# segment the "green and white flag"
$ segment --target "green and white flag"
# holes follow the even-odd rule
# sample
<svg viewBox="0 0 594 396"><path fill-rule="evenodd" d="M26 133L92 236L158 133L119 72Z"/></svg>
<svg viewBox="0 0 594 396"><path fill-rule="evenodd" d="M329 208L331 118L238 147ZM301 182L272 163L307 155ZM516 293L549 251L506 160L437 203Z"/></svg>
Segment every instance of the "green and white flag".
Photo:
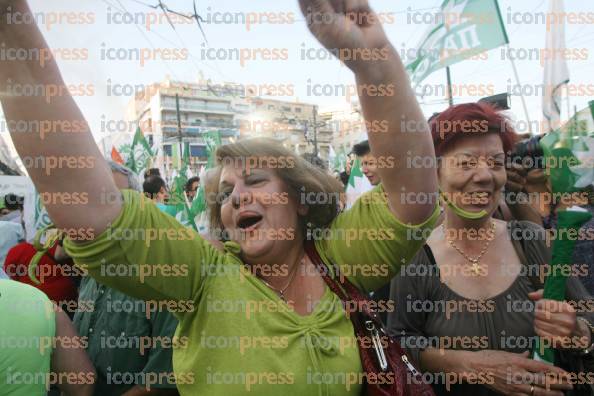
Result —
<svg viewBox="0 0 594 396"><path fill-rule="evenodd" d="M205 168L201 169L199 176L201 181L197 192L191 206L191 212L194 216L198 231L202 233L208 232L209 224L207 209L206 195L204 186L206 177L205 178L206 171L216 166L216 150L222 143L220 131L211 131L203 134L202 136L206 145L207 159L207 164Z"/></svg>
<svg viewBox="0 0 594 396"><path fill-rule="evenodd" d="M193 201L189 202L185 194L184 188L187 181L191 174L189 167L190 154L189 143L185 143L181 160L182 166L174 175L171 190L171 201L175 205L176 219L186 226L190 226L200 233L208 232L207 205L204 184L204 171L200 175L201 182ZM215 153L217 148L221 145L221 137L219 131L211 131L202 135L205 142L208 159L206 169L214 167L216 163ZM176 147L174 145L173 152L174 167L178 162L178 156Z"/></svg>
<svg viewBox="0 0 594 396"><path fill-rule="evenodd" d="M349 178L346 190L346 196L347 200L346 207L348 209L353 205L360 195L372 189L373 187L367 178L362 172L361 167L360 161L357 157L351 168L351 172Z"/></svg>
<svg viewBox="0 0 594 396"><path fill-rule="evenodd" d="M445 0L440 7L440 12L436 18L436 23L432 25L417 46L418 52L416 59L409 63L406 67L412 82L417 85L430 74L437 70L464 60L470 57L505 44L509 42L498 6L497 0Z"/></svg>
<svg viewBox="0 0 594 396"><path fill-rule="evenodd" d="M175 206L176 218L183 225L197 229L194 219L195 215L191 211L191 205L185 193L185 186L188 180L188 173L190 162L190 146L188 142L184 143L184 148L182 156L182 166L176 174L173 179L170 195L170 205Z"/></svg>
<svg viewBox="0 0 594 396"><path fill-rule="evenodd" d="M550 183L554 194L566 194L579 191L594 184L594 134L587 136L582 136L575 131L573 119L570 130L566 132L556 130L545 135L540 141L540 145L547 160L547 170L550 176ZM570 235L577 235L581 226L591 219L591 215L586 209L574 206L557 212L556 233L557 237L553 243L550 273L545 280L543 298L559 301L565 299L566 282L568 273L566 269L573 263L573 251L576 240ZM533 351L533 359L551 363L555 362L554 351L538 340Z"/></svg>
<svg viewBox="0 0 594 396"><path fill-rule="evenodd" d="M151 162L154 154L140 127L138 126L131 145L130 145L128 158L125 165L137 174L141 173ZM121 146L120 152L125 152L126 150L125 146Z"/></svg>
<svg viewBox="0 0 594 396"><path fill-rule="evenodd" d="M202 137L206 145L207 157L208 157L207 164L206 168L209 169L215 166L216 162L215 154L217 149L221 144L221 136L220 131L211 131L203 134Z"/></svg>

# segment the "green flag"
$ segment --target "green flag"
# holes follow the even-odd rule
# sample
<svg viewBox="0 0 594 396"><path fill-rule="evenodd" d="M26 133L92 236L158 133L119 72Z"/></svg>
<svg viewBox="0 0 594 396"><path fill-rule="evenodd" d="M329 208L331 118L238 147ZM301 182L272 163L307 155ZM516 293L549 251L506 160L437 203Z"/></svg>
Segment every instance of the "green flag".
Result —
<svg viewBox="0 0 594 396"><path fill-rule="evenodd" d="M176 219L186 226L190 226L197 230L194 220L195 215L192 213L190 204L187 200L185 193L185 186L188 180L187 175L190 163L190 146L187 141L184 145L182 156L181 167L174 177L170 193L170 205L175 207ZM174 151L174 159L177 154L177 148Z"/></svg>
<svg viewBox="0 0 594 396"><path fill-rule="evenodd" d="M552 189L554 194L565 194L579 191L588 186L594 184L594 173L592 164L594 157L594 136L585 136L575 133L575 125L569 125L569 130L565 132L558 130L548 133L539 141L547 160L547 170L549 174ZM545 281L543 299L561 300L565 299L567 275L566 267L573 263L573 251L576 240L569 235L577 235L580 227L590 219L591 215L588 211L581 208L572 207L557 213L557 239L553 242L551 270ZM533 352L533 359L554 363L554 351L537 340L536 346Z"/></svg>
<svg viewBox="0 0 594 396"><path fill-rule="evenodd" d="M132 145L135 146L139 145L148 153L152 156L152 150L148 142L144 136L140 127L138 126L134 137Z"/></svg>
<svg viewBox="0 0 594 396"><path fill-rule="evenodd" d="M417 46L418 50L417 57L406 66L413 83L417 85L430 74L439 69L461 61L475 55L508 43L508 39L498 6L497 0L446 0L441 4L440 12L436 17L436 23L430 27L428 31Z"/></svg>
<svg viewBox="0 0 594 396"><path fill-rule="evenodd" d="M126 166L134 172L138 174L144 169L151 160L154 154L140 127L138 126L131 145L129 154L128 159L126 162Z"/></svg>
<svg viewBox="0 0 594 396"><path fill-rule="evenodd" d="M553 193L569 193L579 191L579 188L575 186L579 175L571 169L578 166L580 162L574 153L578 145L581 145L578 137L574 138L569 138L571 133L566 133L556 130L545 135L540 141L547 163L547 169L550 179Z"/></svg>
<svg viewBox="0 0 594 396"><path fill-rule="evenodd" d="M576 239L569 236L572 235L577 235L579 230L582 225L589 221L592 216L587 210L580 211L576 210L563 210L557 213L557 239L553 242L552 257L550 275L547 276L544 286L543 299L562 301L566 299L566 288L567 276L571 271L571 265L573 262L573 252ZM533 354L533 359L554 364L555 360L554 350L544 344L541 339L537 339Z"/></svg>
<svg viewBox="0 0 594 396"><path fill-rule="evenodd" d="M197 193L190 207L189 213L196 221L197 228L200 233L208 232L207 227L208 222L207 213L207 206L206 195L204 186L205 182L204 174L200 174L201 181ZM207 162L205 169L206 170L213 168L216 164L216 149L222 144L221 139L221 135L219 131L210 131L203 134L202 136L206 146Z"/></svg>

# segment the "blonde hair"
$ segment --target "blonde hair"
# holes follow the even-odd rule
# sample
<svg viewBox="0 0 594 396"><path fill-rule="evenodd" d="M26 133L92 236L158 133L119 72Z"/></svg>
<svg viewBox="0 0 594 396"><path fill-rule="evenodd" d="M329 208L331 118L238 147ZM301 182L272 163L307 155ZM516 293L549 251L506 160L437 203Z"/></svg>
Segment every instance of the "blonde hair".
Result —
<svg viewBox="0 0 594 396"><path fill-rule="evenodd" d="M289 196L308 207L308 212L301 220L302 233L308 228L327 227L337 215L340 207L340 200L344 194L342 184L331 175L314 166L282 145L276 140L269 138L251 138L221 146L216 151L217 164L216 173L212 174L205 186L207 197L219 196L219 185L222 168L229 163L238 166L257 168L273 168L276 173L289 187ZM223 230L221 215L221 199L208 199L210 228ZM319 202L310 203L309 198L304 202L303 198L312 196L316 199L321 196L325 198Z"/></svg>

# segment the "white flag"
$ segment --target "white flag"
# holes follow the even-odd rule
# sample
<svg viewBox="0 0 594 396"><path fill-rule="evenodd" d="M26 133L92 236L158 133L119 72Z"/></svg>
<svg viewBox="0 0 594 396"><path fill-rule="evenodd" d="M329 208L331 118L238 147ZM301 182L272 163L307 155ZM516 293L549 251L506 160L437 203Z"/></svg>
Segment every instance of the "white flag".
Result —
<svg viewBox="0 0 594 396"><path fill-rule="evenodd" d="M569 82L569 73L567 64L562 55L565 49L565 28L563 15L564 11L564 7L563 0L550 0L549 15L554 16L546 26L547 30L545 51L548 56L545 62L544 69L544 82L543 115L548 131L554 130L560 127L561 103L561 87Z"/></svg>

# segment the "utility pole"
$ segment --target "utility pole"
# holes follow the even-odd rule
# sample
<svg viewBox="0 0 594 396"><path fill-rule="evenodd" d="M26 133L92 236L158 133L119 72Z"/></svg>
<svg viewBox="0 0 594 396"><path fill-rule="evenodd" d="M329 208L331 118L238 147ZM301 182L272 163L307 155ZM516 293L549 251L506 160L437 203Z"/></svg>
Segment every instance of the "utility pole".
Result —
<svg viewBox="0 0 594 396"><path fill-rule="evenodd" d="M181 165L182 161L181 158L183 154L183 140L181 124L181 119L179 103L179 96L180 95L176 94L176 103L177 125L178 131L179 147L178 164L178 168L181 169Z"/></svg>
<svg viewBox="0 0 594 396"><path fill-rule="evenodd" d="M313 114L314 137L314 156L317 157L318 155L318 151L317 132L317 127L318 129L317 120L317 105L314 105Z"/></svg>

